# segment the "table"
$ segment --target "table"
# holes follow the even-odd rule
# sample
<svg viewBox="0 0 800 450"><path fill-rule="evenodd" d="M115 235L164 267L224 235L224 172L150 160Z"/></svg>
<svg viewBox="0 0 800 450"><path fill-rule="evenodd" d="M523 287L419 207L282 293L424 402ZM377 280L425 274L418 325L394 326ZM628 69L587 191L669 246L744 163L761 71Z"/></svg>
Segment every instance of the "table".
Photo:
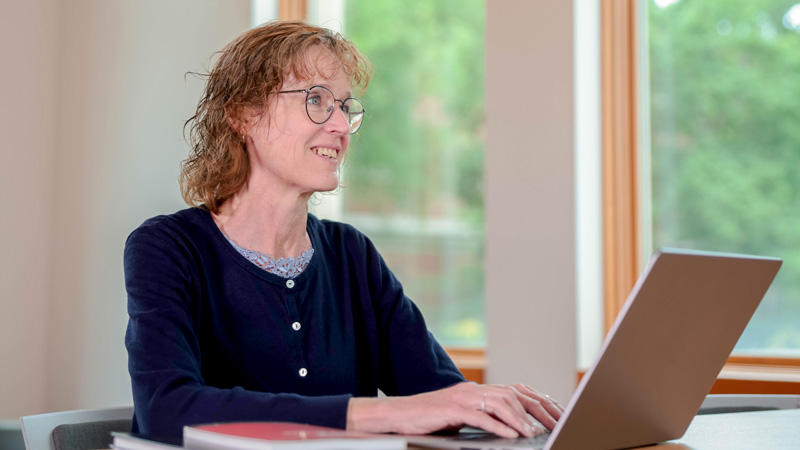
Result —
<svg viewBox="0 0 800 450"><path fill-rule="evenodd" d="M686 433L682 438L658 445L643 447L644 448L662 450L710 450L759 449L779 450L788 449L800 449L800 409L780 410L706 415L696 416Z"/></svg>
<svg viewBox="0 0 800 450"><path fill-rule="evenodd" d="M657 450L735 450L739 449L792 450L800 449L800 409L781 410L704 415L696 416L684 436L679 439L656 445L651 445L639 448ZM428 448L409 445L408 449L423 450Z"/></svg>

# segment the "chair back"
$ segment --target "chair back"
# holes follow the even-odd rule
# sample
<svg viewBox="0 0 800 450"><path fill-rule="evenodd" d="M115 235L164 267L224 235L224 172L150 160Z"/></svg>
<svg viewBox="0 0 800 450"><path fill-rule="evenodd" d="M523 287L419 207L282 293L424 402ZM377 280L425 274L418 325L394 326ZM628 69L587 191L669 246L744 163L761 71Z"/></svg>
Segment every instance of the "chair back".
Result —
<svg viewBox="0 0 800 450"><path fill-rule="evenodd" d="M25 446L23 436L21 430L19 420L8 420L4 419L0 421L0 449L5 450L24 450Z"/></svg>
<svg viewBox="0 0 800 450"><path fill-rule="evenodd" d="M129 431L133 415L133 406L115 408L68 411L26 416L20 418L21 426L26 450L84 450L102 448L108 448L112 439L110 433L114 431Z"/></svg>

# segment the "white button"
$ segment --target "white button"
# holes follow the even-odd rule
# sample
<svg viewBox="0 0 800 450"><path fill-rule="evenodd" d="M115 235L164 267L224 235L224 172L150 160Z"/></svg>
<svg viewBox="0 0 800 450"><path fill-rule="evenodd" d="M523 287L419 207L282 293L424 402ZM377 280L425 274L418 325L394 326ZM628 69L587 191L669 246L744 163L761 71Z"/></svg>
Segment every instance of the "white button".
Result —
<svg viewBox="0 0 800 450"><path fill-rule="evenodd" d="M292 288L296 285L295 284L294 280L290 280L292 279L286 281L286 285L288 288Z"/></svg>
<svg viewBox="0 0 800 450"><path fill-rule="evenodd" d="M301 326L302 325L298 322L294 322L292 325L293 330L298 331L296 330L300 330Z"/></svg>
<svg viewBox="0 0 800 450"><path fill-rule="evenodd" d="M306 376L308 372L306 368L301 368L299 371L299 375L302 377L304 377Z"/></svg>

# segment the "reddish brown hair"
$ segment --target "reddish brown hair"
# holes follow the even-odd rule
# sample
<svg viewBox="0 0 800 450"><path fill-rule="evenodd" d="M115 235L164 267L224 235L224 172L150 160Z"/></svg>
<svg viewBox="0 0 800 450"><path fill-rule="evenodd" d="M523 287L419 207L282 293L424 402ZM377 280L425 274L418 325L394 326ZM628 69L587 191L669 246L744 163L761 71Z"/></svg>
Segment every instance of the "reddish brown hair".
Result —
<svg viewBox="0 0 800 450"><path fill-rule="evenodd" d="M189 128L190 156L183 162L180 179L181 192L185 202L192 206L205 205L212 213L218 213L220 206L242 188L247 181L250 168L248 156L244 148L241 130L237 130L242 123L241 116L248 111L263 114L272 98L290 75L299 80L307 80L313 77L317 69L307 56L312 48L320 46L328 50L350 79L353 88L363 92L369 81L371 70L368 60L341 34L299 21L276 21L248 30L215 55L217 59L210 73L197 75L206 78L205 90L195 113L184 125Z"/></svg>

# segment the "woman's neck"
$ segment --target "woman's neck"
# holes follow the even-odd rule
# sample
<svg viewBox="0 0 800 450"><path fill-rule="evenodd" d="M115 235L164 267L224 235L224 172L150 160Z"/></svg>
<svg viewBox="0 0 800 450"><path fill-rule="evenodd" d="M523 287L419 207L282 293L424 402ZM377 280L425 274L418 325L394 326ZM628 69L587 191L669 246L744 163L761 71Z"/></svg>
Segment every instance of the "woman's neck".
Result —
<svg viewBox="0 0 800 450"><path fill-rule="evenodd" d="M279 196L272 192L257 193L245 186L242 190L223 203L218 214L212 214L213 219L222 232L241 247L270 255L276 259L289 257L296 258L312 246L306 230L308 210L307 203L309 195Z"/></svg>

